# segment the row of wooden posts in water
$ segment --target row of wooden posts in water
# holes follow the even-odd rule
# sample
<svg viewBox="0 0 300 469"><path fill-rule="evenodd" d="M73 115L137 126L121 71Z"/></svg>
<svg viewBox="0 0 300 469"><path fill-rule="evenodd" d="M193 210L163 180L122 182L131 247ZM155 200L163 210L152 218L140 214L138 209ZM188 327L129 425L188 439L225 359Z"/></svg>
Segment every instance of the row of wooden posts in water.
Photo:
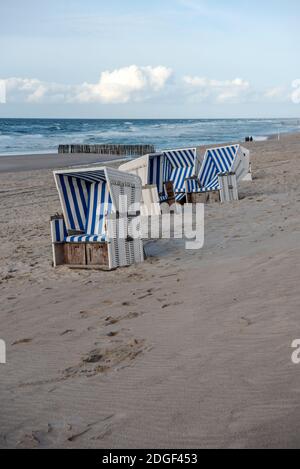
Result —
<svg viewBox="0 0 300 469"><path fill-rule="evenodd" d="M75 144L70 145L59 145L58 152L60 154L72 154L77 153L96 154L107 155L130 156L142 156L146 154L155 153L155 147L152 145L123 145L103 144L89 145Z"/></svg>

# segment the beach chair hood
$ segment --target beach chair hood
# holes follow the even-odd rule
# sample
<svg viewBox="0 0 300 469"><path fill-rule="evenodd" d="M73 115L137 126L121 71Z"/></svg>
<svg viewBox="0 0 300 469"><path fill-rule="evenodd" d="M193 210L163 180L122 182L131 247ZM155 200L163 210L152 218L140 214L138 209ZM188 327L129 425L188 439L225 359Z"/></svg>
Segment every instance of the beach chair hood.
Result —
<svg viewBox="0 0 300 469"><path fill-rule="evenodd" d="M184 196L185 186L185 179L194 175L195 171L195 163L197 156L196 148L187 148L189 149L170 150L166 150L159 153L150 154L124 164L119 167L119 170L129 172L141 177L143 185L156 185L160 196L161 201L165 200L167 196L164 185L167 182L173 182L174 190L176 196L176 200L180 200Z"/></svg>
<svg viewBox="0 0 300 469"><path fill-rule="evenodd" d="M201 188L208 189L219 189L218 175L221 173L232 172L236 173L237 181L238 182L244 178L249 172L250 156L250 152L239 144L209 149L206 151L199 175L199 180Z"/></svg>
<svg viewBox="0 0 300 469"><path fill-rule="evenodd" d="M110 168L102 167L89 169L84 168L60 171L55 171L54 176L62 208L67 231L82 231L87 234L103 233L104 227L100 225L104 217L112 213L124 212L125 207L120 205L122 202L121 195L126 196L129 207L140 202L142 185L139 177Z"/></svg>

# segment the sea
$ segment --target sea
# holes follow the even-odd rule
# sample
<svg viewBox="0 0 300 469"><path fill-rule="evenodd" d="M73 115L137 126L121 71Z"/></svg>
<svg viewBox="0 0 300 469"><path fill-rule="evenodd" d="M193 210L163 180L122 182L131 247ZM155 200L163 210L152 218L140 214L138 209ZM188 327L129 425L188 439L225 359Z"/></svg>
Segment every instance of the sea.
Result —
<svg viewBox="0 0 300 469"><path fill-rule="evenodd" d="M113 119L10 119L0 118L0 155L7 155L57 152L58 144L150 144L155 146L156 150L169 149L176 149L201 145L243 141L246 136L252 136L256 141L266 140L269 136L300 131L300 119L174 119L170 120L160 119L140 119L136 120L128 119L117 120Z"/></svg>

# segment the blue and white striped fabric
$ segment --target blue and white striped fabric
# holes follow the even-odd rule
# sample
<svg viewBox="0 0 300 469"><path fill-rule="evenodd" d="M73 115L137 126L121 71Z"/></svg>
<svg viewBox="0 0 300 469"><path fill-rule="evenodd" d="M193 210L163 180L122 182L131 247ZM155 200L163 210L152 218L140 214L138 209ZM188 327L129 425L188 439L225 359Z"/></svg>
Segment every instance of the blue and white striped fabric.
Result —
<svg viewBox="0 0 300 469"><path fill-rule="evenodd" d="M68 236L65 238L65 242L73 243L88 242L105 242L106 240L106 235L80 235L78 236Z"/></svg>
<svg viewBox="0 0 300 469"><path fill-rule="evenodd" d="M159 194L163 193L164 189L164 184L165 178L164 180L165 166L165 159L164 155L160 154L150 155L149 168L149 175L148 180L150 185L156 185L158 189Z"/></svg>
<svg viewBox="0 0 300 469"><path fill-rule="evenodd" d="M233 165L238 151L239 145L235 145L226 147L211 149L207 150L200 172L199 176L199 180L201 188L208 189L219 189L218 174L230 171Z"/></svg>
<svg viewBox="0 0 300 469"><path fill-rule="evenodd" d="M175 200L178 202L180 202L184 200L185 198L186 200L186 194L184 193L178 193L177 195L176 193Z"/></svg>
<svg viewBox="0 0 300 469"><path fill-rule="evenodd" d="M112 213L112 201L108 186L106 182L99 182L91 184L89 195L88 207L87 220L85 231L86 235L94 236L97 235L102 238L106 236L107 230L106 221L106 217Z"/></svg>
<svg viewBox="0 0 300 469"><path fill-rule="evenodd" d="M189 179L187 182L187 191L188 193L197 192L199 191L199 186L198 182L194 179Z"/></svg>
<svg viewBox="0 0 300 469"><path fill-rule="evenodd" d="M163 166L162 164L163 180L162 189L159 193L160 201L162 203L167 201L168 199L168 195L166 190L165 185L166 182L170 182L172 179L172 166L168 158L164 155L163 156Z"/></svg>
<svg viewBox="0 0 300 469"><path fill-rule="evenodd" d="M163 176L164 182L168 182L171 180L172 170L173 169L172 165L170 161L167 157L168 156L164 155L163 168Z"/></svg>
<svg viewBox="0 0 300 469"><path fill-rule="evenodd" d="M68 230L73 230L84 231L86 225L89 194L91 182L76 176L76 177L64 174L59 176L59 180L61 200L64 210L66 226Z"/></svg>
<svg viewBox="0 0 300 469"><path fill-rule="evenodd" d="M150 156L149 161L149 165L148 184L152 185L156 185L158 190L160 201L161 202L168 200L168 196L165 189L165 182L171 181L172 166L168 158L163 154L154 154Z"/></svg>
<svg viewBox="0 0 300 469"><path fill-rule="evenodd" d="M160 203L167 202L169 198L167 194L161 194L163 195L159 195L159 199Z"/></svg>
<svg viewBox="0 0 300 469"><path fill-rule="evenodd" d="M86 241L100 242L105 241L107 232L106 218L112 211L112 201L106 180L105 172L102 170L73 173L68 173L58 174L57 181L65 218L65 223L64 230L59 224L60 236L60 242L88 242ZM68 235L68 231L78 231L82 233L76 235Z"/></svg>
<svg viewBox="0 0 300 469"><path fill-rule="evenodd" d="M174 150L166 151L162 152L168 160L171 167L171 174L169 169L169 179L173 184L177 202L181 200L185 197L184 191L185 193L185 179L192 177L194 174L195 163L196 157L196 151L195 147L190 149Z"/></svg>
<svg viewBox="0 0 300 469"><path fill-rule="evenodd" d="M64 242L67 235L67 231L65 223L63 218L59 218L57 219L51 220L51 228L52 242L55 243Z"/></svg>
<svg viewBox="0 0 300 469"><path fill-rule="evenodd" d="M98 170L96 171L79 172L73 173L64 173L63 176L71 177L74 178L86 181L91 183L96 182L106 182L106 178L104 170Z"/></svg>
<svg viewBox="0 0 300 469"><path fill-rule="evenodd" d="M171 163L173 167L181 168L188 167L194 167L196 155L196 151L195 147L190 149L174 150L169 150L163 151L163 154L168 158Z"/></svg>

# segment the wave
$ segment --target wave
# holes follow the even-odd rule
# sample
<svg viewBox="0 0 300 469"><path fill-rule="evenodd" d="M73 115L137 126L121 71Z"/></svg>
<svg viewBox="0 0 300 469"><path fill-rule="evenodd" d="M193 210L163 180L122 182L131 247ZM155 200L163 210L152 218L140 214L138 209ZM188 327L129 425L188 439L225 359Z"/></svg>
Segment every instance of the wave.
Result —
<svg viewBox="0 0 300 469"><path fill-rule="evenodd" d="M254 141L259 142L266 141L270 138L267 136L255 136L253 137Z"/></svg>
<svg viewBox="0 0 300 469"><path fill-rule="evenodd" d="M247 135L253 135L256 140L265 140L267 135L288 132L298 132L300 128L300 119L255 119L190 119L164 120L160 119L144 120L116 120L44 119L0 119L0 154L7 153L55 152L59 144L84 143L96 143L153 144L157 149L170 148L180 148L198 145L234 141L242 141Z"/></svg>

